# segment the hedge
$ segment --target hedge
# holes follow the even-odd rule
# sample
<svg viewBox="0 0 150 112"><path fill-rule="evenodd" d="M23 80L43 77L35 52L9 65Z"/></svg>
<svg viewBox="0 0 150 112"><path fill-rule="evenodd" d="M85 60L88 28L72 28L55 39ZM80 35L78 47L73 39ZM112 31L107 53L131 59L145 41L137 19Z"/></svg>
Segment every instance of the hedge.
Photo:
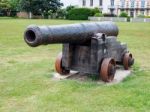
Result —
<svg viewBox="0 0 150 112"><path fill-rule="evenodd" d="M72 9L68 12L67 19L74 20L88 20L89 15L90 16L93 16L94 14L92 9L86 8L76 8Z"/></svg>

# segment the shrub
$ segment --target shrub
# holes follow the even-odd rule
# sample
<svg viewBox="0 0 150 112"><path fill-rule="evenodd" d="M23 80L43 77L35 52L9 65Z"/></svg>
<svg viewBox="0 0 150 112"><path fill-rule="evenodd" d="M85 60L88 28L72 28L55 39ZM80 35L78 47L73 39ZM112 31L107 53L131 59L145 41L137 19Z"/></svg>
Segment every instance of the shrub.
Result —
<svg viewBox="0 0 150 112"><path fill-rule="evenodd" d="M93 16L98 17L103 17L103 14L101 13L97 13Z"/></svg>
<svg viewBox="0 0 150 112"><path fill-rule="evenodd" d="M121 12L120 17L128 17L128 14L125 12Z"/></svg>
<svg viewBox="0 0 150 112"><path fill-rule="evenodd" d="M117 15L108 13L104 13L104 15L103 13L104 17L117 17Z"/></svg>
<svg viewBox="0 0 150 112"><path fill-rule="evenodd" d="M66 11L65 18L68 19L68 17L69 11L70 11L76 7L71 5L67 7L66 6L65 13Z"/></svg>
<svg viewBox="0 0 150 112"><path fill-rule="evenodd" d="M150 18L150 16L145 16L145 18Z"/></svg>
<svg viewBox="0 0 150 112"><path fill-rule="evenodd" d="M75 8L73 9L72 9L69 11L67 17L68 15L68 19L73 20L88 20L89 15L90 16L93 16L92 10L88 8Z"/></svg>
<svg viewBox="0 0 150 112"><path fill-rule="evenodd" d="M66 7L66 11L68 12L76 7L71 5Z"/></svg>
<svg viewBox="0 0 150 112"><path fill-rule="evenodd" d="M103 13L98 9L100 8L95 7L97 8L91 9L93 15L95 15L97 13Z"/></svg>

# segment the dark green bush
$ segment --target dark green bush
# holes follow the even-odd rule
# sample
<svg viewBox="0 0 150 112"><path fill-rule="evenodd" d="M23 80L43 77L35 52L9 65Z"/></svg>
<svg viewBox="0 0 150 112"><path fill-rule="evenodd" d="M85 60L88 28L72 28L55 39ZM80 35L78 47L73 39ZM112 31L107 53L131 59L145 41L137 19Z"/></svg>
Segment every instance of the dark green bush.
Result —
<svg viewBox="0 0 150 112"><path fill-rule="evenodd" d="M120 17L128 17L128 14L125 12L121 12Z"/></svg>
<svg viewBox="0 0 150 112"><path fill-rule="evenodd" d="M97 13L93 16L98 17L103 17L103 14L101 13Z"/></svg>
<svg viewBox="0 0 150 112"><path fill-rule="evenodd" d="M76 8L75 6L71 5L66 7L66 12L68 12L73 9Z"/></svg>
<svg viewBox="0 0 150 112"><path fill-rule="evenodd" d="M77 7L71 5L67 7L66 6L65 12L66 10L65 18L68 19L69 11Z"/></svg>
<svg viewBox="0 0 150 112"><path fill-rule="evenodd" d="M103 13L98 9L100 8L95 7L97 8L91 9L92 13L92 15L95 15L97 13Z"/></svg>
<svg viewBox="0 0 150 112"><path fill-rule="evenodd" d="M73 9L72 9L69 11L67 16L69 16L67 18L71 20L88 20L89 15L90 16L94 16L92 10L88 8L75 8Z"/></svg>
<svg viewBox="0 0 150 112"><path fill-rule="evenodd" d="M106 17L117 17L117 15L109 13L104 13L103 16Z"/></svg>

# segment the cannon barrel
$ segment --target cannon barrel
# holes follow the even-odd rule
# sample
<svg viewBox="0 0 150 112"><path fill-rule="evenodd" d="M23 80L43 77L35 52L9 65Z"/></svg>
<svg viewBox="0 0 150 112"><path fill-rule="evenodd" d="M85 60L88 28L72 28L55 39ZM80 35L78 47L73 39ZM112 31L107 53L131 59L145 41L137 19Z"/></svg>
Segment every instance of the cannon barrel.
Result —
<svg viewBox="0 0 150 112"><path fill-rule="evenodd" d="M109 36L117 36L118 34L118 28L114 23L110 22L97 22L93 23L85 23L77 24L65 25L47 26L43 26L29 25L24 34L24 39L27 44L32 47L35 47L41 45L45 45L55 43L67 43L78 44L82 44L90 41L92 36L97 33L104 33Z"/></svg>

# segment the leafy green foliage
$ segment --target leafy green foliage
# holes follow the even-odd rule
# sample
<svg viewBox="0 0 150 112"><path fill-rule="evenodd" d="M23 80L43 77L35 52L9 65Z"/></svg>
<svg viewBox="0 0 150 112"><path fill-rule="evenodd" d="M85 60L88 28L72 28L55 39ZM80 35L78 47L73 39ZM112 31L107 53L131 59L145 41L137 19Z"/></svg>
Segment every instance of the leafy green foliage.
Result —
<svg viewBox="0 0 150 112"><path fill-rule="evenodd" d="M73 20L87 20L89 16L93 16L93 13L91 9L87 8L73 8L75 9L71 9L68 14L68 19Z"/></svg>
<svg viewBox="0 0 150 112"><path fill-rule="evenodd" d="M97 13L93 16L98 17L103 17L103 14L101 13Z"/></svg>
<svg viewBox="0 0 150 112"><path fill-rule="evenodd" d="M9 0L9 5L10 3L11 10L16 11L20 10L19 9L18 5L20 1L21 0Z"/></svg>
<svg viewBox="0 0 150 112"><path fill-rule="evenodd" d="M104 13L104 15L103 13L104 17L117 17L117 15L109 13Z"/></svg>
<svg viewBox="0 0 150 112"><path fill-rule="evenodd" d="M95 15L97 13L102 13L102 12L99 8L95 7L94 9L91 9L92 13L92 15Z"/></svg>
<svg viewBox="0 0 150 112"><path fill-rule="evenodd" d="M20 0L9 0L10 8L10 16L16 16L17 12L21 9L19 9L19 4Z"/></svg>
<svg viewBox="0 0 150 112"><path fill-rule="evenodd" d="M125 12L120 12L122 13L118 16L123 17L128 17L128 14Z"/></svg>
<svg viewBox="0 0 150 112"><path fill-rule="evenodd" d="M31 12L35 15L39 15L43 14L47 16L49 11L51 11L51 13L56 13L59 8L64 4L60 3L60 0L21 0L20 3L20 8L25 11L30 12Z"/></svg>
<svg viewBox="0 0 150 112"><path fill-rule="evenodd" d="M10 4L9 4L8 0L0 0L0 10L6 10L10 8Z"/></svg>
<svg viewBox="0 0 150 112"><path fill-rule="evenodd" d="M10 9L10 5L8 0L0 0L0 16L7 16L7 11L11 10Z"/></svg>
<svg viewBox="0 0 150 112"><path fill-rule="evenodd" d="M64 19L66 15L66 9L59 9L57 12L57 17L55 18L59 18Z"/></svg>
<svg viewBox="0 0 150 112"><path fill-rule="evenodd" d="M70 10L75 8L76 7L71 5L66 7L66 11L69 12Z"/></svg>
<svg viewBox="0 0 150 112"><path fill-rule="evenodd" d="M66 10L65 18L68 19L68 17L69 11L75 8L76 7L71 5L67 7L66 7L65 11Z"/></svg>

